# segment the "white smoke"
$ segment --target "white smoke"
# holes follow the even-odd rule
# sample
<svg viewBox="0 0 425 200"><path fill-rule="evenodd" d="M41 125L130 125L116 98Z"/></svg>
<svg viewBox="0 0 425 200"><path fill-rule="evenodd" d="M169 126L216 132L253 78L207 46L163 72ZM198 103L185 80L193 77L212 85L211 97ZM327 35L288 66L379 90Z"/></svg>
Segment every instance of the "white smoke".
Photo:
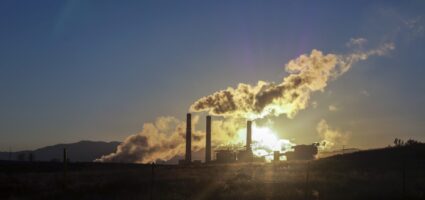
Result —
<svg viewBox="0 0 425 200"><path fill-rule="evenodd" d="M349 42L346 45L349 47L355 47L360 48L365 44L367 43L367 39L363 38L350 38Z"/></svg>
<svg viewBox="0 0 425 200"><path fill-rule="evenodd" d="M166 161L176 156L183 156L185 152L186 122L185 121L181 121L174 117L160 117L153 123L145 123L141 132L127 137L117 148L116 152L104 156L94 161L101 162L112 162L135 163L149 163L159 161L159 160ZM212 120L212 147L218 147L222 145L230 145L240 143L238 139L237 130L243 126L242 120L225 119L227 120ZM196 152L204 148L205 144L205 132L195 129L199 121L199 116L194 115L192 119L192 151Z"/></svg>
<svg viewBox="0 0 425 200"><path fill-rule="evenodd" d="M333 111L331 112L337 111L340 109L334 105L329 105L328 107L329 111Z"/></svg>
<svg viewBox="0 0 425 200"><path fill-rule="evenodd" d="M323 119L317 124L316 129L318 134L321 140L320 145L319 147L323 150L330 150L335 148L339 146L340 147L347 144L351 136L352 135L348 132L342 132L336 129L331 128L328 124L326 120Z"/></svg>
<svg viewBox="0 0 425 200"><path fill-rule="evenodd" d="M334 79L348 71L353 64L361 60L365 60L370 56L376 55L381 56L394 48L393 43L385 43L377 48L365 51L359 51L346 55L328 54L324 54L320 51L315 49L309 54L304 54L286 64L285 70L290 74L283 78L282 82L278 83L259 81L256 85L252 85L241 83L235 88L230 87L225 90L218 91L210 95L200 98L191 105L190 112L207 112L211 115L229 117L256 119L271 115L278 116L282 114L286 114L290 118L294 117L298 111L306 108L312 92L324 90L330 80Z"/></svg>
<svg viewBox="0 0 425 200"><path fill-rule="evenodd" d="M329 81L347 72L355 62L366 59L374 54L380 56L395 48L392 43L385 43L377 48L366 51L357 51L348 55L324 54L318 50L314 50L309 54L304 54L290 61L285 65L285 69L289 74L279 83L260 81L254 86L241 83L235 88L230 87L201 98L193 103L190 107L190 112L207 112L212 115L226 117L222 120L213 120L212 125L212 142L214 147L240 143L237 132L240 128L245 126L245 119L255 119L267 116L278 116L285 113L291 119L299 111L304 109L308 106L311 93L317 91L324 91ZM185 122L173 117L160 117L153 123L145 123L142 131L127 138L118 147L116 152L102 157L96 160L102 162L126 162L147 163L162 160L168 160L174 157L183 155L185 151ZM198 151L205 147L205 132L194 129L200 117L194 116L192 122L192 151ZM318 131L328 146L334 144L343 138L339 134L328 127L325 121L318 126Z"/></svg>
<svg viewBox="0 0 425 200"><path fill-rule="evenodd" d="M145 123L142 131L137 134L132 135L126 138L117 148L116 152L102 157L96 160L102 162L120 162L145 163L154 162L158 160L168 160L178 155L184 155L185 143L186 123L173 117L159 117L155 123ZM192 145L193 150L196 151L204 147L204 133L194 129L200 117L195 116L192 121L192 132L193 136Z"/></svg>

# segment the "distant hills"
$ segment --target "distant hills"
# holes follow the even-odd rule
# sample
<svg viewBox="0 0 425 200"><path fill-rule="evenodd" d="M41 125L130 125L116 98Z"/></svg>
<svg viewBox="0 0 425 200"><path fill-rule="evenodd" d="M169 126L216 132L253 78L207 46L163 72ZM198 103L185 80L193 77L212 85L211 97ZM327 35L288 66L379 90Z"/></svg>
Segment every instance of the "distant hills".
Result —
<svg viewBox="0 0 425 200"><path fill-rule="evenodd" d="M332 169L363 169L367 168L388 169L394 169L399 170L406 167L409 168L418 168L425 169L425 143L416 143L414 144L410 144L398 146L393 146L384 148L367 150L359 151L350 153L340 154L332 156L317 160L317 165L322 165L327 168Z"/></svg>
<svg viewBox="0 0 425 200"><path fill-rule="evenodd" d="M338 165L334 166L343 166L340 164L344 163L351 167L363 165L366 166L393 165L401 162L405 159L410 160L418 160L425 161L425 143L416 143L397 147L389 147L380 149L362 150L354 148L334 151L320 152L318 156L320 162L338 161ZM32 154L34 161L62 161L63 149L66 148L68 156L71 162L91 162L97 158L115 152L117 147L122 142L112 141L114 142L91 141L84 140L75 143L63 144L59 144L43 147L32 151L4 152L0 152L0 159L5 161L10 160L14 161L21 160L29 161L29 155ZM177 164L179 159L184 159L184 156L176 156L167 161L157 161L157 164ZM196 152L192 152L192 160L203 160L205 153L204 149Z"/></svg>
<svg viewBox="0 0 425 200"><path fill-rule="evenodd" d="M172 164L178 164L179 160L184 160L184 155L182 156L175 156L172 158L166 161L160 160L156 161L157 164L171 165ZM201 149L203 150L196 151L192 151L192 160L195 161L199 161L203 162L205 157L205 149Z"/></svg>
<svg viewBox="0 0 425 200"><path fill-rule="evenodd" d="M349 148L347 149L341 149L330 151L319 151L318 156L317 154L317 158L324 158L333 156L338 155L346 154L348 153L352 153L356 152L361 151L361 149L355 148Z"/></svg>
<svg viewBox="0 0 425 200"><path fill-rule="evenodd" d="M48 146L34 150L30 151L6 152L0 152L0 160L29 160L31 153L34 161L61 161L63 154L63 149L66 148L67 150L68 157L71 162L90 162L97 158L101 157L102 155L106 155L116 151L116 149L120 142L112 141L114 142L90 141L80 141L80 142L65 144L57 144L52 146Z"/></svg>

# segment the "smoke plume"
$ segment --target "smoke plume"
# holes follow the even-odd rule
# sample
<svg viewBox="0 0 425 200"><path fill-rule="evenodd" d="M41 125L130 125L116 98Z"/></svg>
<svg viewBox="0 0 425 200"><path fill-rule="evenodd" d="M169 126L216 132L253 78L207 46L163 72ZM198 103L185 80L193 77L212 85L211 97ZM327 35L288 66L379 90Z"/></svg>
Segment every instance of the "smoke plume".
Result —
<svg viewBox="0 0 425 200"><path fill-rule="evenodd" d="M350 133L348 132L342 132L338 130L334 129L331 128L326 121L326 120L323 119L317 124L316 129L318 134L321 139L320 145L319 147L323 150L329 150L335 148L335 144L342 145L346 145L350 137Z"/></svg>
<svg viewBox="0 0 425 200"><path fill-rule="evenodd" d="M127 137L117 148L116 152L108 155L105 155L94 161L101 162L112 162L135 163L148 163L160 160L166 161L176 156L182 156L185 152L185 143L186 125L185 121L181 121L174 117L160 117L153 123L145 123L141 132ZM213 120L212 123L213 128L212 131L212 145L216 147L223 145L229 145L238 143L237 130L243 126L242 120L232 119L228 119L224 120ZM195 129L200 117L195 115L192 119L192 151L198 151L204 148L205 144L205 132Z"/></svg>
<svg viewBox="0 0 425 200"><path fill-rule="evenodd" d="M102 157L96 160L102 162L120 162L143 163L153 162L159 160L168 160L177 155L184 155L185 143L186 123L173 117L159 117L155 123L145 123L141 132L127 137L117 148L116 152ZM196 116L192 120L192 147L194 151L199 151L204 145L204 133L194 129L200 118Z"/></svg>
<svg viewBox="0 0 425 200"><path fill-rule="evenodd" d="M309 54L302 55L286 64L285 69L289 75L283 78L280 83L260 81L255 85L241 83L235 88L230 87L201 98L193 103L190 107L190 112L207 112L212 115L226 117L221 120L213 120L212 125L212 145L215 147L240 143L237 133L240 128L245 126L245 120L285 114L290 118L294 117L299 111L307 107L312 92L324 90L330 80L334 79L348 71L355 62L366 59L373 55L383 55L394 48L393 43L386 43L378 48L365 51L358 51L348 55L324 54L318 50L314 50ZM185 122L173 117L159 117L155 123L145 123L141 132L127 137L123 143L119 145L116 152L102 157L96 160L100 162L124 162L147 163L162 160L168 160L176 156L182 156L185 151ZM317 130L329 146L344 138L338 132L328 128L326 120L318 124ZM198 151L205 147L205 132L194 129L200 118L195 115L192 120L192 151Z"/></svg>
<svg viewBox="0 0 425 200"><path fill-rule="evenodd" d="M348 71L353 64L361 60L364 60L371 56L375 55L382 56L395 47L392 43L386 43L377 48L366 51L358 51L348 55L324 54L318 50L314 50L309 54L302 55L286 64L285 69L289 75L283 78L282 82L278 83L259 81L256 85L252 85L241 83L235 88L230 87L224 90L218 91L210 95L201 98L194 102L190 107L190 112L207 112L211 115L227 117L232 117L254 119L272 115L277 116L285 114L290 118L294 117L298 111L306 108L312 92L324 90L330 80L334 79Z"/></svg>

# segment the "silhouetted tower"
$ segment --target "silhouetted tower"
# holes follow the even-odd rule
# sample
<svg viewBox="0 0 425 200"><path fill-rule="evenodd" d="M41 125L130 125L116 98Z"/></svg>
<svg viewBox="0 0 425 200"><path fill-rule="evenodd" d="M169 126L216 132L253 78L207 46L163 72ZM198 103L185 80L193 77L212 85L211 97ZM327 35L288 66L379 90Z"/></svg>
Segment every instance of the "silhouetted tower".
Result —
<svg viewBox="0 0 425 200"><path fill-rule="evenodd" d="M251 150L252 136L252 121L247 121L247 131L246 146L246 150Z"/></svg>
<svg viewBox="0 0 425 200"><path fill-rule="evenodd" d="M191 114L189 113L187 114L186 127L186 148L185 161L188 163L192 162L191 161Z"/></svg>
<svg viewBox="0 0 425 200"><path fill-rule="evenodd" d="M273 161L278 162L276 161L280 161L280 151L274 151L273 153L273 157L274 157Z"/></svg>
<svg viewBox="0 0 425 200"><path fill-rule="evenodd" d="M207 116L206 119L206 149L205 153L206 153L205 157L205 161L206 163L211 161L211 116Z"/></svg>

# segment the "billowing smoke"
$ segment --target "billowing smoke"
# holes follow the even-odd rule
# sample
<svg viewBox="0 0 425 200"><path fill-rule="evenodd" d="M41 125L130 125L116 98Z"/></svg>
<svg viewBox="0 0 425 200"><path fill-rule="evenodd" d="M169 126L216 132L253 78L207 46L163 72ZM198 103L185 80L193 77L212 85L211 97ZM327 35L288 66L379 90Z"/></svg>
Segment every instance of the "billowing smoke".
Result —
<svg viewBox="0 0 425 200"><path fill-rule="evenodd" d="M226 117L221 120L213 120L212 125L212 145L216 147L223 145L230 145L242 142L238 136L238 130L245 126L245 120L285 114L290 118L294 117L298 111L306 108L312 92L324 90L330 80L335 78L348 71L353 63L364 60L373 55L383 55L394 48L393 43L387 43L376 49L365 51L357 51L349 55L325 54L318 50L314 50L309 54L302 55L286 64L285 69L289 74L279 83L260 81L254 86L241 83L235 88L229 88L201 98L192 104L189 110L193 112L207 112L212 115ZM160 117L153 123L145 123L142 131L127 138L118 147L116 152L102 157L96 160L102 162L126 162L147 163L162 160L168 160L176 156L184 156L185 148L185 122L173 117ZM194 116L192 122L192 151L198 151L205 147L205 133L195 129L199 116ZM325 122L319 124L318 130L328 146L337 142L343 138L338 133L330 129Z"/></svg>
<svg viewBox="0 0 425 200"><path fill-rule="evenodd" d="M94 161L103 162L143 163L155 162L159 160L165 161L177 156L183 156L185 152L185 143L186 125L185 121L181 121L174 117L160 117L153 123L145 123L141 132L127 137L117 148L116 152L104 156ZM229 120L213 120L212 125L213 126L212 133L212 145L215 146L236 144L238 143L237 130L243 125L241 120L227 119ZM204 148L205 144L205 132L194 129L199 121L199 116L194 116L192 119L192 151L198 151Z"/></svg>
<svg viewBox="0 0 425 200"><path fill-rule="evenodd" d="M229 119L213 120L212 123L212 146L218 148L222 147L237 146L244 145L242 140L239 139L241 139L239 134L238 131L246 126L246 120L239 118L227 118Z"/></svg>
<svg viewBox="0 0 425 200"><path fill-rule="evenodd" d="M353 63L358 61L367 59L369 56L376 55L380 56L385 54L390 50L394 49L393 43L385 43L378 48L366 51L358 51L354 53L346 55L328 54L324 55L320 50L314 50L309 54L304 54L286 64L285 69L289 74L279 83L260 81L255 85L245 84L241 83L235 88L230 87L225 90L218 91L210 95L201 98L194 102L190 107L190 112L207 112L211 115L229 117L256 119L271 115L278 116L285 113L289 118L294 117L298 111L306 108L312 92L319 91L323 91L327 85L329 80L333 79L343 74L349 70Z"/></svg>
<svg viewBox="0 0 425 200"><path fill-rule="evenodd" d="M132 135L126 138L118 147L116 152L102 157L96 160L102 162L120 162L143 163L153 162L159 160L168 160L178 155L184 155L185 145L186 123L173 117L159 117L155 123L145 123L142 131L137 134ZM204 145L204 137L205 133L194 129L195 125L199 122L199 117L195 116L192 120L192 147L194 151L199 151Z"/></svg>
<svg viewBox="0 0 425 200"><path fill-rule="evenodd" d="M346 145L349 139L351 134L348 132L342 132L336 129L331 128L328 124L326 120L323 119L317 124L316 129L318 134L321 140L319 147L323 150L329 150L339 147L337 146L341 147L342 145Z"/></svg>

